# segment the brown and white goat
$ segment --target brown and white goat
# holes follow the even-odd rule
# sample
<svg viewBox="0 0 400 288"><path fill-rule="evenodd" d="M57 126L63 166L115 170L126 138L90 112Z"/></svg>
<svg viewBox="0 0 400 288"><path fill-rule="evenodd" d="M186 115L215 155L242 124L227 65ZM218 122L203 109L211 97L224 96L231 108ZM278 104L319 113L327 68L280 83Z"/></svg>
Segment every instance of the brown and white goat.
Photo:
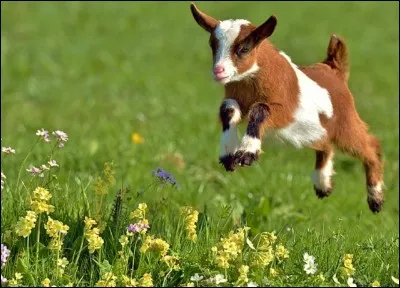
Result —
<svg viewBox="0 0 400 288"><path fill-rule="evenodd" d="M195 20L201 27L210 33L209 41L213 56L213 67L212 72L214 80L225 86L225 97L220 107L220 117L222 125L220 160L227 171L233 171L239 166L250 166L259 156L264 135L271 134L299 148L310 147L316 151L316 161L313 176L314 188L318 197L322 198L329 195L333 188L333 146L363 161L365 170L368 195L367 199L370 209L374 212L380 212L383 201L383 165L380 144L376 137L368 133L367 125L361 120L356 110L352 94L347 85L349 74L346 44L338 37L332 34L328 48L326 59L320 63L303 67L296 66L286 54L276 49L267 39L273 32L278 21L273 15L264 23L257 27L246 20L231 20L219 21L199 10L195 5L191 3L191 11ZM246 133L239 144L236 126L247 114L249 119Z"/></svg>

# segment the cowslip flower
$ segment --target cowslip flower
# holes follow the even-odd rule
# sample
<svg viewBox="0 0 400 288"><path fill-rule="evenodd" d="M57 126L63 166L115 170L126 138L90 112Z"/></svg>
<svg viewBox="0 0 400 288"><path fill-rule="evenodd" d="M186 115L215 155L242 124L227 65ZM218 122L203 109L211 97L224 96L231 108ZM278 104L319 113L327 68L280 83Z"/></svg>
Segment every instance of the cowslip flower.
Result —
<svg viewBox="0 0 400 288"><path fill-rule="evenodd" d="M130 218L132 219L136 218L143 219L145 218L145 216L147 208L147 204L145 203L141 203L137 206L139 207L132 212L131 211Z"/></svg>
<svg viewBox="0 0 400 288"><path fill-rule="evenodd" d="M119 241L123 248L126 244L128 244L129 240L127 236L126 235L122 235L119 240Z"/></svg>
<svg viewBox="0 0 400 288"><path fill-rule="evenodd" d="M36 135L38 136L46 142L51 142L51 139L49 137L49 132L45 130L42 127L42 130L37 130L37 131Z"/></svg>
<svg viewBox="0 0 400 288"><path fill-rule="evenodd" d="M352 263L353 255L354 254L345 254L343 262L344 263L344 267L342 267L342 269L343 273L347 276L351 276L354 275L356 269L354 268Z"/></svg>
<svg viewBox="0 0 400 288"><path fill-rule="evenodd" d="M116 283L117 277L111 272L106 272L96 284L97 287L116 287Z"/></svg>
<svg viewBox="0 0 400 288"><path fill-rule="evenodd" d="M278 275L278 271L276 269L272 268L270 268L269 273L270 277L273 278L277 276Z"/></svg>
<svg viewBox="0 0 400 288"><path fill-rule="evenodd" d="M139 287L152 287L153 285L152 275L149 273L145 273L140 280Z"/></svg>
<svg viewBox="0 0 400 288"><path fill-rule="evenodd" d="M133 133L131 137L132 143L136 144L140 144L144 142L144 138L139 134L135 132L136 133Z"/></svg>
<svg viewBox="0 0 400 288"><path fill-rule="evenodd" d="M53 205L47 204L47 203L35 200L32 200L31 202L31 206L32 210L33 210L38 214L44 213L45 212L47 214L54 212L55 207Z"/></svg>
<svg viewBox="0 0 400 288"><path fill-rule="evenodd" d="M57 266L61 267L62 268L66 268L66 267L69 263L69 262L66 257L61 258L63 259L58 259L57 262Z"/></svg>
<svg viewBox="0 0 400 288"><path fill-rule="evenodd" d="M186 206L188 207L182 207L181 210L181 214L184 218L185 225L185 229L187 234L187 239L196 242L197 240L196 228L196 224L198 220L198 211L192 208L193 207Z"/></svg>
<svg viewBox="0 0 400 288"><path fill-rule="evenodd" d="M8 154L13 153L11 154L15 154L15 149L14 149L10 147L2 147L2 152Z"/></svg>
<svg viewBox="0 0 400 288"><path fill-rule="evenodd" d="M23 279L23 277L21 273L14 273L15 277L10 280L9 283L10 286L22 286L22 283L19 281Z"/></svg>
<svg viewBox="0 0 400 288"><path fill-rule="evenodd" d="M123 275L122 277L122 281L125 287L137 287L139 283L138 282L136 279L128 277L129 276Z"/></svg>
<svg viewBox="0 0 400 288"><path fill-rule="evenodd" d="M373 287L380 287L380 282L376 280L370 284L372 288Z"/></svg>
<svg viewBox="0 0 400 288"><path fill-rule="evenodd" d="M68 135L64 132L60 130L57 130L51 133L56 137L57 142L59 142L58 147L60 148L64 147L64 142L66 142L70 139L68 139Z"/></svg>
<svg viewBox="0 0 400 288"><path fill-rule="evenodd" d="M85 238L87 239L88 243L88 249L90 254L93 254L94 252L102 247L104 243L104 240L99 236L100 230L96 227L92 228L94 224L95 225L96 225L96 221L90 218L86 217L85 218Z"/></svg>
<svg viewBox="0 0 400 288"><path fill-rule="evenodd" d="M236 285L242 285L248 282L249 280L248 278L249 266L245 265L241 265L239 269L239 276L237 280Z"/></svg>
<svg viewBox="0 0 400 288"><path fill-rule="evenodd" d="M177 256L166 255L163 257L163 261L167 264L168 268L172 269L173 270L179 270L180 268L179 261L179 257Z"/></svg>
<svg viewBox="0 0 400 288"><path fill-rule="evenodd" d="M33 192L33 198L36 200L42 201L40 200L46 201L50 200L52 196L49 191L45 188L41 187L37 187Z"/></svg>
<svg viewBox="0 0 400 288"><path fill-rule="evenodd" d="M50 279L46 278L41 282L44 287L50 287L50 281L51 283Z"/></svg>
<svg viewBox="0 0 400 288"><path fill-rule="evenodd" d="M289 258L289 252L282 244L278 244L276 248L276 250L275 255L279 262L280 262L284 259Z"/></svg>
<svg viewBox="0 0 400 288"><path fill-rule="evenodd" d="M169 249L169 244L160 238L153 239L155 238L152 236L147 236L140 250L141 253L146 253L148 250L151 251L158 253L163 257L166 255Z"/></svg>
<svg viewBox="0 0 400 288"><path fill-rule="evenodd" d="M31 231L35 226L37 219L37 215L35 212L31 211L27 211L27 215L24 217L20 217L15 227L15 232L16 230L17 235L21 236L25 238L29 236L31 233Z"/></svg>
<svg viewBox="0 0 400 288"><path fill-rule="evenodd" d="M8 258L10 255L10 251L7 247L6 245L2 244L1 245L1 268L4 268Z"/></svg>

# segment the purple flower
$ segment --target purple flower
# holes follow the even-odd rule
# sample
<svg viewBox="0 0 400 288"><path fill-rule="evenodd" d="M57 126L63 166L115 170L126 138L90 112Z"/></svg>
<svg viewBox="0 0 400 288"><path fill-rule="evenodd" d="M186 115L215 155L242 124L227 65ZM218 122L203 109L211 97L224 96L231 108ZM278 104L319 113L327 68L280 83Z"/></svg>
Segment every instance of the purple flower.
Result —
<svg viewBox="0 0 400 288"><path fill-rule="evenodd" d="M130 224L127 228L128 232L132 233L136 233L140 232L138 225L134 224Z"/></svg>
<svg viewBox="0 0 400 288"><path fill-rule="evenodd" d="M168 182L172 184L173 185L177 184L175 178L168 172L159 167L155 170L152 170L152 175L157 177L161 180L165 182Z"/></svg>
<svg viewBox="0 0 400 288"><path fill-rule="evenodd" d="M36 134L38 136L41 138L46 142L50 142L52 140L49 137L49 132L45 130L42 127L42 130L38 130Z"/></svg>
<svg viewBox="0 0 400 288"><path fill-rule="evenodd" d="M4 267L10 254L10 250L8 249L6 245L2 244L1 245L1 268L5 268Z"/></svg>
<svg viewBox="0 0 400 288"><path fill-rule="evenodd" d="M43 171L39 168L33 166L30 168L26 170L33 176L35 176L40 175L38 176L42 177L44 176Z"/></svg>

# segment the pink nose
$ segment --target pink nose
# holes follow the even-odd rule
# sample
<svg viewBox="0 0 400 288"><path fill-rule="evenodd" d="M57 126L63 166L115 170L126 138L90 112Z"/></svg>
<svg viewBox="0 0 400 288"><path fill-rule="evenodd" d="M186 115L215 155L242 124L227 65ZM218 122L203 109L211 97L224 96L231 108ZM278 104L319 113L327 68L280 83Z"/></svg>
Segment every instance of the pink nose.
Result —
<svg viewBox="0 0 400 288"><path fill-rule="evenodd" d="M225 68L224 70L223 66L218 65L214 67L213 72L214 74L218 74L224 72Z"/></svg>

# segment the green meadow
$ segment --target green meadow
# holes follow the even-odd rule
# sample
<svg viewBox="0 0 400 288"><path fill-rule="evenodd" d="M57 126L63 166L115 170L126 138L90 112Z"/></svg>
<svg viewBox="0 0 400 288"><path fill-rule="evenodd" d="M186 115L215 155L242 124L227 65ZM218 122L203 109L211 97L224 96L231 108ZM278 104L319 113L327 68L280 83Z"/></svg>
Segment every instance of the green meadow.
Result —
<svg viewBox="0 0 400 288"><path fill-rule="evenodd" d="M261 158L251 166L229 173L218 162L221 127L217 117L224 89L211 78L212 59L207 33L196 24L189 9L190 2L1 2L1 147L12 147L16 154L2 152L1 169L5 176L1 196L1 242L10 251L7 259L2 245L2 280L7 277L7 286L212 286L329 286L370 285L398 286L391 277L399 278L399 133L398 39L399 3L393 2L195 2L198 8L218 19L247 19L258 26L274 13L279 23L269 41L288 54L297 65L307 65L323 60L331 33L345 37L349 49L350 69L349 85L359 114L382 143L385 174L385 202L381 213L375 214L369 211L363 166L361 162L337 151L334 161L334 192L322 201L315 195L311 178L316 154L308 149L299 150L265 138ZM315 273L306 274L304 253L314 256ZM173 175L176 185L151 172L159 167ZM51 169L33 176L26 170L43 164ZM42 129L49 131L50 143L34 134ZM136 223L140 230L128 234L127 226ZM57 140L52 131L65 131L68 141L59 135ZM55 160L60 167L50 167L49 160ZM188 214L181 213L183 207L190 207ZM94 219L97 224L90 224L86 217ZM27 216L27 211L35 211L35 216ZM240 128L242 135L245 129L244 123Z"/></svg>

